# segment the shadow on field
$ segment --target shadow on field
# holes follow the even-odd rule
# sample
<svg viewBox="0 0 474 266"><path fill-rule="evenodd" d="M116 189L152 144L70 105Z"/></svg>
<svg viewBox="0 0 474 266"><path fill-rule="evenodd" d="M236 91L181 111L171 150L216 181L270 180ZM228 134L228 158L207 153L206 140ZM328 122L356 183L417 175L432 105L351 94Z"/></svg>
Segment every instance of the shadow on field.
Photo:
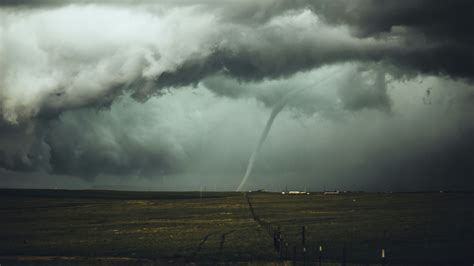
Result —
<svg viewBox="0 0 474 266"><path fill-rule="evenodd" d="M228 235L236 231L234 230L232 230L222 234L221 236L221 240L219 244L218 257L219 258L223 257L222 256L222 252L223 250L226 237Z"/></svg>
<svg viewBox="0 0 474 266"><path fill-rule="evenodd" d="M197 255L201 250L204 244L205 244L209 237L217 233L210 233L206 235L205 235L196 248L189 258L188 261L194 261Z"/></svg>

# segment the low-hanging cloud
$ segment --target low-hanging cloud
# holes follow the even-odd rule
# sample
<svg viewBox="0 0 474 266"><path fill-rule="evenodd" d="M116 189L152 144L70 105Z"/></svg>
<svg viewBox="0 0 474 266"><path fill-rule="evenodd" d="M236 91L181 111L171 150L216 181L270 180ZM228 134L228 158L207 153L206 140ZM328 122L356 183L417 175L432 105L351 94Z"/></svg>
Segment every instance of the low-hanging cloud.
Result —
<svg viewBox="0 0 474 266"><path fill-rule="evenodd" d="M464 99L473 91L468 87L456 86L457 93L452 91L453 83L436 79L424 85L434 88L431 105L423 103L424 89L418 87L418 81L392 83L397 88L388 92L393 100L391 113L374 109L348 110L341 102L339 93L328 94L323 87L315 90L325 97L326 107L319 106L319 111L309 113L303 108L298 108L298 98L294 99L293 105L280 113L255 165L254 173L248 187L295 187L294 180L317 189L327 188L362 189L459 189L470 186L471 156L469 151L473 144L469 137L474 128L469 110L473 107ZM51 150L50 168L53 173L87 177L89 181L109 175L120 176L126 178L138 176L158 180L170 176L169 183L177 182L190 185L197 190L199 186L216 184L219 188L234 189L238 183L247 164L249 152L253 150L268 116L268 108L256 99L243 97L236 99L222 98L199 84L195 89L187 87L140 104L128 96L122 97L107 110L97 112L92 109L67 112L51 125L44 138ZM319 94L309 90L304 96L317 99ZM312 74L305 74L300 79L308 79ZM457 143L462 143L462 149L456 148ZM408 97L414 101L407 101L404 97Z"/></svg>
<svg viewBox="0 0 474 266"><path fill-rule="evenodd" d="M285 123L309 123L311 117L342 124L348 123L348 117L359 117L361 125L352 124L354 131L370 125L363 122L377 112L389 122L380 125L384 133L397 121L400 102L414 100L409 97L394 100L394 86L416 79L438 78L446 81L447 87L462 93L455 95L443 92L442 108L436 104L437 88L423 85L423 91L430 90L429 106L458 113L454 115L439 114L442 118L463 120L462 132L469 132L471 126L466 111L472 98L470 93L473 75L472 27L467 26L474 6L470 1L437 2L418 0L409 3L365 0L347 1L340 0L298 1L269 0L259 1L139 1L117 0L108 2L43 0L39 1L0 1L0 167L18 171L44 171L48 173L94 177L102 175L137 176L171 175L209 167L224 172L236 173L247 160L244 150L254 144L250 136L242 142L246 145L230 145L230 149L207 154L199 164L199 134L211 134L215 137L234 139L233 133L216 134L201 130L189 135L189 139L178 137L178 132L193 132L193 120L175 121L185 114L173 109L181 100L190 106L196 100L196 114L207 106L200 101L209 101L223 110L236 104L260 113L261 119L265 119L264 110L273 106L290 89L312 86L311 81L324 73L326 66L340 68L339 78L323 88L310 90L288 102L288 111L283 113ZM455 139L470 148L469 138L446 132L446 152L466 154L450 146ZM327 170L328 175L340 177L351 168L347 165L339 170ZM251 115L237 112L227 115L243 123ZM408 115L431 121L432 116L423 117L419 108ZM237 153L237 161L222 159L224 153ZM166 123L178 123L183 128L166 131ZM380 159L380 172L395 165ZM359 175L375 176L375 172L357 168ZM424 136L423 131L413 131L413 136ZM366 159L381 154L366 152ZM271 159L268 170L278 168ZM446 122L439 125L446 128L454 126ZM216 108L214 119L218 119L220 111ZM412 169L427 169L413 164ZM307 138L308 142L320 143L315 139ZM424 148L439 146L428 143ZM196 88L196 96L188 86ZM200 121L209 127L212 122ZM290 151L293 146L281 145ZM407 163L393 158L392 162ZM257 165L257 173L264 168ZM218 167L209 157L219 162ZM330 130L339 130L335 124Z"/></svg>

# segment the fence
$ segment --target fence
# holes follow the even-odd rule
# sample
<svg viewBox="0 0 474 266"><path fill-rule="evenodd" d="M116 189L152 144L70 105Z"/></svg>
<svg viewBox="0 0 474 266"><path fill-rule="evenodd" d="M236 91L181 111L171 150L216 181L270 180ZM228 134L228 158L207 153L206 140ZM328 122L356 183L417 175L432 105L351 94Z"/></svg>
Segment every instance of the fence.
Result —
<svg viewBox="0 0 474 266"><path fill-rule="evenodd" d="M245 192L245 197L253 220L261 226L268 234L272 238L274 250L281 261L290 261L294 264L313 265L321 265L324 263L340 263L345 266L348 262L352 263L386 265L389 263L403 263L395 260L389 261L388 253L386 247L382 246L375 247L371 247L372 253L372 259L351 257L349 261L349 251L355 251L354 247L350 248L345 242L321 241L316 244L308 245L307 240L307 230L305 226L301 226L300 237L300 241L296 242L294 238L292 240L288 239L280 226L271 224L263 220L256 214L249 196Z"/></svg>

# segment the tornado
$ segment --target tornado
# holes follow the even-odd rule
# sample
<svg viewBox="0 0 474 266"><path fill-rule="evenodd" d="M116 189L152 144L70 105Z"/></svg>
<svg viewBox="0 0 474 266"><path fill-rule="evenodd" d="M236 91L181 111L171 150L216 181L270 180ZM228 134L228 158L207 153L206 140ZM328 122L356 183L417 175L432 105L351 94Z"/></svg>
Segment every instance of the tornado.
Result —
<svg viewBox="0 0 474 266"><path fill-rule="evenodd" d="M282 97L278 103L274 106L272 110L269 118L261 135L258 143L250 156L247 168L245 174L236 190L238 192L242 190L246 183L253 169L254 164L257 158L259 152L269 133L273 123L275 119L289 101L296 95L312 87L305 87L298 89L294 89L289 92ZM325 81L326 81L330 78L335 74L337 70L333 72L317 81L316 81L315 85L321 85Z"/></svg>

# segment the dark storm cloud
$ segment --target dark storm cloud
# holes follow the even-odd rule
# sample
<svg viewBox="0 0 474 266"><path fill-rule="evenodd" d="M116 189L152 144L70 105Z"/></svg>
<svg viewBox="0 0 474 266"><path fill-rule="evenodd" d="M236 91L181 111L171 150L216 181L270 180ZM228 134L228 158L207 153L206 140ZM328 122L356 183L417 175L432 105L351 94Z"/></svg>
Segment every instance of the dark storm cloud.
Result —
<svg viewBox="0 0 474 266"><path fill-rule="evenodd" d="M473 37L469 34L473 30L469 27L464 27L470 23L470 17L473 11L473 5L472 1L465 0L443 1L417 0L406 2L383 0L363 0L347 1L337 0L333 1L325 0L312 2L316 12L323 14L327 21L336 24L345 24L351 26L357 36L364 37L379 35L392 32L394 27L406 26L423 34L436 37L444 36L461 40L470 40L472 43Z"/></svg>
<svg viewBox="0 0 474 266"><path fill-rule="evenodd" d="M129 119L124 111L110 111L116 101L129 95L145 105L153 96L166 95L168 89L191 85L197 88L203 86L221 96L220 100L242 102L255 98L269 108L291 89L314 86L301 80L315 77L309 72L330 65L350 63L365 67L342 73L339 81L330 83L329 90L296 96L288 105L295 115L305 117L317 114L331 120L343 119L348 112L361 116L379 109L387 116L392 115L393 102L390 97L388 75L395 79L432 75L472 82L474 75L473 29L470 25L474 5L472 1L424 1L342 0L296 1L271 0L253 1L106 1L18 1L0 0L0 131L0 166L15 170L40 170L91 177L103 174L154 176L181 172L200 157L186 154L184 147L192 146L192 151L199 150L182 138L178 141L165 132L151 137L145 135L154 120L143 111ZM465 134L447 142L445 150L456 157L469 151L451 148L452 141L470 143ZM380 170L359 169L359 173L372 176L392 166L382 159ZM407 165L416 172L427 171L427 166L413 164L402 160L397 163ZM177 114L161 110L152 114L165 116L176 123ZM426 156L429 162L436 162L439 153L435 151ZM232 170L233 160L216 160ZM470 124L463 114L458 115L468 131ZM147 117L136 124L129 121L142 116ZM136 125L123 131L124 124ZM448 166L456 163L446 160ZM221 136L234 137L226 133ZM199 143L199 138L191 138Z"/></svg>
<svg viewBox="0 0 474 266"><path fill-rule="evenodd" d="M307 114L320 113L333 117L337 113L334 109L334 98L330 100L329 96L335 97L327 92L332 90L337 93L343 108L350 111L356 111L364 109L378 109L386 112L390 112L391 104L390 98L387 92L387 81L385 77L387 71L383 65L376 65L366 64L360 65L350 64L345 67L330 71L320 71L318 75L313 75L302 73L295 75L288 79L283 79L269 80L261 82L243 82L222 74L211 76L203 80L203 84L210 90L219 96L228 97L235 99L242 98L253 98L257 99L263 103L270 109L277 103L292 89L303 89L305 93L297 93L285 104L290 108L294 108ZM325 75L332 75L328 82L320 84L317 81L325 77ZM312 77L308 80L307 75Z"/></svg>
<svg viewBox="0 0 474 266"><path fill-rule="evenodd" d="M387 86L385 78L386 74L384 70L377 70L379 71L371 76L375 76L371 79L358 73L354 73L346 79L343 85L339 89L339 93L341 101L344 107L349 110L360 110L366 108L370 108L379 109L385 111L390 111L391 101L387 93Z"/></svg>
<svg viewBox="0 0 474 266"><path fill-rule="evenodd" d="M378 45L367 43L360 43L360 45L350 45L332 40L327 41L335 45L334 52L326 47L313 46L329 36L315 34L315 39L300 41L296 32L287 32L281 36L291 44L286 47L287 43L276 36L271 30L260 33L262 44L268 49L250 49L244 46L233 58L229 59L228 54L224 54L222 61L229 61L226 65L232 75L257 78L261 77L283 75L333 62L357 60L366 61L386 61L412 72L438 74L471 79L474 75L474 28L469 26L474 12L474 3L470 1L439 1L419 0L407 2L385 0L323 1L300 1L290 5L277 1L271 7L272 12L258 13L267 20L288 10L309 7L329 25L349 27L353 36L361 39L374 38L379 41L387 41ZM247 19L258 17L256 13L242 13L248 15ZM239 39L233 41L239 44Z"/></svg>
<svg viewBox="0 0 474 266"><path fill-rule="evenodd" d="M112 105L110 109L97 112L92 109L79 110L65 113L57 120L49 123L49 130L45 132L45 141L51 148L51 172L58 174L72 174L82 176L90 179L100 175L135 176L159 178L167 175L179 173L211 149L199 143L206 133L205 129L222 109L210 111L217 113L208 115L206 121L200 121L199 112L195 113L196 108L203 109L203 98L196 95L188 88L181 92L151 99L144 103L137 102L126 96L121 98ZM204 99L215 104L217 99L208 94ZM210 139L218 137L209 134Z"/></svg>
<svg viewBox="0 0 474 266"><path fill-rule="evenodd" d="M42 170L49 170L49 152L50 148L43 140L42 135L43 125L38 121L30 121L19 125L10 125L0 121L0 167L21 171Z"/></svg>
<svg viewBox="0 0 474 266"><path fill-rule="evenodd" d="M426 73L471 79L473 74L472 29L465 24L472 9L470 2L438 3L419 1L407 3L380 1L320 1L314 2L297 1L294 5L284 1L264 1L258 4L252 1L245 1L241 3L206 1L190 3L186 1L163 1L155 5L144 0L141 4L154 7L146 10L138 5L128 9L131 4L126 1L116 1L103 5L60 5L52 10L26 11L19 17L6 8L4 23L4 52L11 54L1 62L13 71L1 79L9 88L6 97L17 97L8 94L20 87L34 87L36 99L29 102L21 98L6 104L2 113L6 120L14 121L33 117L40 113L92 105L110 104L122 90L131 90L136 99L146 99L163 88L195 84L207 76L221 72L244 81L254 81L269 78L287 77L295 73L330 64L345 62L382 62L395 65L392 75L411 75ZM33 84L17 81L13 73L23 73L32 77ZM55 5L56 1L32 2L31 6ZM26 52L38 66L34 70L24 58ZM76 26L85 16L90 21L80 29ZM48 79L36 78L52 72L58 75ZM109 32L114 29L113 34L103 36L96 32ZM128 21L129 25L117 24L113 21ZM85 87L88 93L76 93ZM57 20L63 21L63 26L58 26ZM36 28L34 24L42 24L43 28ZM237 15L228 17L230 11ZM168 30L175 28L172 35ZM64 42L69 39L78 41ZM27 0L22 5L29 5Z"/></svg>
<svg viewBox="0 0 474 266"><path fill-rule="evenodd" d="M139 139L123 131L121 121L113 120L103 120L102 115L98 115L97 120L90 118L96 115L93 111L83 111L75 114L72 119L66 116L59 121L52 124L45 141L51 148L49 163L54 174L72 174L88 178L93 178L101 174L124 176L138 175L144 177L158 177L174 172L179 172L179 159L172 152L167 144L160 140L155 140L155 146L149 146L153 141Z"/></svg>
<svg viewBox="0 0 474 266"><path fill-rule="evenodd" d="M318 1L313 4L316 11L324 16L329 23L347 25L352 28L355 35L362 38L368 37L385 38L404 38L407 46L423 44L419 49L406 52L402 49L389 58L392 62L410 67L415 70L437 74L443 74L472 79L474 75L473 69L474 55L472 48L474 44L474 29L470 26L474 9L474 3L468 0L442 1L418 0L413 1L367 0L349 1Z"/></svg>

